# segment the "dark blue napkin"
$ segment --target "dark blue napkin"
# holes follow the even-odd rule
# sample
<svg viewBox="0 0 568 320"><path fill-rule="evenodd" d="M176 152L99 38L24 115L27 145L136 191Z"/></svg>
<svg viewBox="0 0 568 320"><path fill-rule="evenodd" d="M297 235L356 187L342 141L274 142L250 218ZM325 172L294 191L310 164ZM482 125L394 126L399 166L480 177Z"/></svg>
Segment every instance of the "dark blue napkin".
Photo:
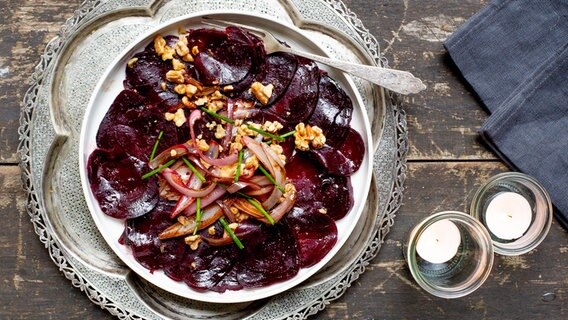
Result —
<svg viewBox="0 0 568 320"><path fill-rule="evenodd" d="M456 66L487 108L492 114L480 129L480 133L491 149L514 169L521 171L534 177L541 182L548 191L556 208L555 213L557 220L568 229L568 0L537 1L533 0L495 0L470 19L446 41L445 46Z"/></svg>

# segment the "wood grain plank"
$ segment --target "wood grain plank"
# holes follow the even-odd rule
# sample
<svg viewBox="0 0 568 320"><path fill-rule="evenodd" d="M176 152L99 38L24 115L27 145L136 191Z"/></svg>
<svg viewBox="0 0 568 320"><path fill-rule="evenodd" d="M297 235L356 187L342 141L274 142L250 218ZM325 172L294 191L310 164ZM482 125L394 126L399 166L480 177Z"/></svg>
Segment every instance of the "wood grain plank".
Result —
<svg viewBox="0 0 568 320"><path fill-rule="evenodd" d="M455 29L484 5L486 1L449 1L387 0L371 4L367 1L351 0L345 2L350 9L358 15L364 24L378 40L383 54L388 60L391 67L410 71L423 80L428 88L419 94L406 97L404 107L407 113L409 130L410 159L422 160L495 159L494 155L481 143L477 131L486 118L488 113L479 104L464 84L457 72L452 67L442 43Z"/></svg>
<svg viewBox="0 0 568 320"><path fill-rule="evenodd" d="M56 0L52 1L44 0L40 1L28 0L0 0L0 62L0 130L0 163L17 163L17 155L19 116L23 98L28 88L31 75L48 41L56 35L64 21L71 16L81 2L80 0Z"/></svg>
<svg viewBox="0 0 568 320"><path fill-rule="evenodd" d="M315 318L320 319L375 319L443 319L457 317L464 319L512 319L532 316L538 318L559 319L568 317L568 234L555 223L548 237L536 250L519 257L504 257L496 255L493 270L487 282L476 292L462 299L446 300L433 297L418 288L411 276L402 255L401 246L408 231L420 220L427 215L442 210L455 210L466 211L474 192L487 178L507 169L499 162L467 163L452 162L451 163L410 163L408 180L403 205L397 216L395 224L378 256L341 299L333 303ZM11 217L11 222L0 236L0 282L4 288L0 292L0 299L3 303L0 313L0 318L52 319L113 319L110 315L90 302L85 295L71 285L56 268L34 233L25 210L24 195L20 188L19 169L14 166L0 166L0 216ZM556 297L550 302L542 296L549 292Z"/></svg>
<svg viewBox="0 0 568 320"><path fill-rule="evenodd" d="M490 176L507 170L500 162L471 163L410 163L408 180L403 205L396 218L395 224L378 256L347 293L335 303L333 308L325 309L316 319L347 319L352 317L359 319L499 319L565 319L568 315L568 242L568 234L555 222L548 236L538 248L525 255L514 257L496 255L492 272L482 287L472 294L461 299L447 300L432 296L419 288L409 271L402 254L402 245L410 229L424 217L432 213L445 210L467 211L470 202L477 188Z"/></svg>

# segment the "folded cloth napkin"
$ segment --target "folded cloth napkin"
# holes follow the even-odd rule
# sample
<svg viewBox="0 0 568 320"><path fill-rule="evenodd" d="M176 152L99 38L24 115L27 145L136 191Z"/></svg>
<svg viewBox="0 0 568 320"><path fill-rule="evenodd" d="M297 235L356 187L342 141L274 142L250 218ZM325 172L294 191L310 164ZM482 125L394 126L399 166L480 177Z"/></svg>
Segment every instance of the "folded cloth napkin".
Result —
<svg viewBox="0 0 568 320"><path fill-rule="evenodd" d="M533 0L494 0L460 27L444 44L456 66L487 108L492 114L479 130L489 147L514 169L521 171L534 177L541 182L548 191L556 208L555 213L557 220L568 230L568 0L537 1Z"/></svg>

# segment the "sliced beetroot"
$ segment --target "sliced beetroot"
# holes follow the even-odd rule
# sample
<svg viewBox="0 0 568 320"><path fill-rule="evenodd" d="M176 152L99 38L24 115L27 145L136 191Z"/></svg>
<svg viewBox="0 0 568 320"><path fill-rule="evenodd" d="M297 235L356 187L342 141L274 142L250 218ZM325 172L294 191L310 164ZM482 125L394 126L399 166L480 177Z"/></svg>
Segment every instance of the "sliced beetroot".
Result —
<svg viewBox="0 0 568 320"><path fill-rule="evenodd" d="M316 106L318 98L318 85L320 73L318 68L315 62L304 58L298 57L298 66L294 75L285 93L267 109L265 109L265 113L276 115L289 123L295 123L303 121L310 117Z"/></svg>
<svg viewBox="0 0 568 320"><path fill-rule="evenodd" d="M137 60L131 67L126 66L126 77L124 81L124 87L127 89L132 89L137 91L146 99L146 103L150 103L155 104L168 111L176 109L182 105L180 97L173 90L174 85L166 80L166 73L173 68L171 60L165 61L155 53L152 45L150 50L148 47L145 51L138 53L134 56ZM190 75L193 75L193 69L192 65L186 64L186 69ZM164 82L166 86L165 90L162 86Z"/></svg>
<svg viewBox="0 0 568 320"><path fill-rule="evenodd" d="M318 162L303 153L297 153L290 162L286 164L287 177L294 185L298 192L298 198L295 205L308 211L325 210L327 215L335 220L340 219L346 215L353 206L353 199L351 182L349 177L332 175L328 173Z"/></svg>
<svg viewBox="0 0 568 320"><path fill-rule="evenodd" d="M173 123L165 120L164 112L159 109L156 105L145 105L143 96L132 90L123 90L117 97L107 112L100 125L97 134L97 145L104 148L108 147L115 150L128 152L142 160L147 161L151 152L153 145L161 131L163 131L163 136L159 145L158 152L166 149L167 147L178 143L178 137L177 130ZM117 141L113 140L119 135L126 132L129 136L138 136L129 142L126 137ZM142 139L146 141L138 145L134 146L130 145ZM131 130L124 128L125 126L133 129Z"/></svg>
<svg viewBox="0 0 568 320"><path fill-rule="evenodd" d="M245 78L252 68L253 57L258 54L258 47L252 40L250 35L244 33L241 29L228 27L225 31L213 29L201 29L191 30L187 36L189 48L197 47L199 52L194 58L194 63L198 76L198 80L205 84L210 84L217 83L221 85L226 85L239 82Z"/></svg>
<svg viewBox="0 0 568 320"><path fill-rule="evenodd" d="M358 132L351 128L350 127L348 133L342 145L337 148L331 147L327 145L320 149L314 149L310 151L314 157L330 174L348 176L352 174L358 170L361 164L365 154L365 146L362 138Z"/></svg>
<svg viewBox="0 0 568 320"><path fill-rule="evenodd" d="M353 109L352 101L349 97L336 81L332 79L326 74L322 74L319 83L319 95L316 107L308 122L310 125L314 125L320 127L326 137L326 143L333 147L339 147L345 140L349 130L349 124L351 120Z"/></svg>
<svg viewBox="0 0 568 320"><path fill-rule="evenodd" d="M141 176L151 170L146 163L123 152L114 152L101 149L97 149L89 156L88 167L88 176L92 190L103 212L112 217L122 219L139 217L149 212L155 207L159 200L158 185L157 178L153 177L143 180Z"/></svg>
<svg viewBox="0 0 568 320"><path fill-rule="evenodd" d="M278 282L284 281L291 278L297 274L300 268L295 240L289 228L281 222L273 226L267 226L263 228L264 235L256 237L247 242L244 249L239 254L239 260L235 266L238 282L244 287L256 287L269 285Z"/></svg>
<svg viewBox="0 0 568 320"><path fill-rule="evenodd" d="M298 64L296 56L286 53L277 52L266 56L260 73L254 76L254 81L260 82L264 85L273 84L273 89L272 94L266 105L269 106L279 99L285 93L295 74ZM251 100L255 100L254 96L248 91L244 91L242 95L244 99ZM245 89L248 89L252 83L252 80Z"/></svg>
<svg viewBox="0 0 568 320"><path fill-rule="evenodd" d="M238 256L237 248L234 246L228 246L216 247L210 246L202 242L197 250L188 250L185 258L182 262L183 266L181 266L183 281L196 290L210 290L222 292L222 288L217 288L216 284L220 282L231 270Z"/></svg>
<svg viewBox="0 0 568 320"><path fill-rule="evenodd" d="M337 240L337 228L335 222L327 215L316 211L298 207L294 207L288 214L285 219L287 224L289 225L296 240L298 249L300 266L304 269L315 264L325 257L335 244Z"/></svg>
<svg viewBox="0 0 568 320"><path fill-rule="evenodd" d="M161 199L154 209L147 214L137 218L127 220L125 231L125 244L129 246L135 259L143 266L152 271L176 265L182 258L187 246L182 238L160 240L158 236L165 229L176 222L175 218L170 220L169 215L175 206L175 202L169 202Z"/></svg>

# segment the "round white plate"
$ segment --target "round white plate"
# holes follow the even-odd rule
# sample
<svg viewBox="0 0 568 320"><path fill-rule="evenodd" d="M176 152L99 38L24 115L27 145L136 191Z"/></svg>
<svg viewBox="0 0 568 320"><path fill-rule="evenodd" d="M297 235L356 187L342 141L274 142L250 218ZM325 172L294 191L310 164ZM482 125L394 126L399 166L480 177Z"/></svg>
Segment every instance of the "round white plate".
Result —
<svg viewBox="0 0 568 320"><path fill-rule="evenodd" d="M102 76L91 98L84 117L81 131L79 151L79 166L83 191L91 214L99 230L108 244L121 260L140 276L160 288L183 297L206 302L225 303L234 303L252 301L278 294L297 285L318 271L336 254L348 238L359 219L365 204L370 185L372 172L372 150L370 125L363 107L363 103L352 81L342 73L319 65L323 69L333 78L340 83L342 87L352 99L354 107L351 127L360 133L365 143L366 154L359 170L350 177L353 188L354 205L350 212L340 220L336 221L338 232L337 242L330 252L319 262L312 267L301 269L296 276L286 281L263 287L218 293L210 291L200 292L192 289L184 283L172 280L161 271L151 272L142 266L134 259L129 247L121 245L118 241L124 230L124 221L107 216L101 210L91 190L86 171L88 157L96 148L96 135L101 122L115 98L123 89L126 62L137 52L142 51L147 44L151 42L155 35L177 34L178 28L192 28L207 27L201 23L201 18L205 16L254 26L270 31L293 48L321 55L326 55L324 51L315 44L298 28L275 21L268 17L243 13L213 11L194 15L184 16L157 27L133 42L111 65Z"/></svg>

